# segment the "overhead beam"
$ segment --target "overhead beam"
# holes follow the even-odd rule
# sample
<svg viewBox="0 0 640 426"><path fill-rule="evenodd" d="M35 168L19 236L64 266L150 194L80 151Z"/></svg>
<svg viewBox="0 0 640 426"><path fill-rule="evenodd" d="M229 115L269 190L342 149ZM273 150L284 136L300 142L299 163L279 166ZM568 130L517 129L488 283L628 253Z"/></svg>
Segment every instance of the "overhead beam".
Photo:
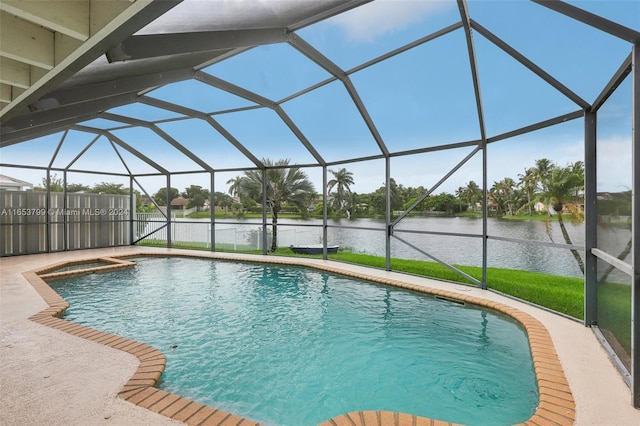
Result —
<svg viewBox="0 0 640 426"><path fill-rule="evenodd" d="M346 76L346 72L327 57L320 52L298 35L292 37L289 44L309 59L311 60L336 78L341 79Z"/></svg>
<svg viewBox="0 0 640 426"><path fill-rule="evenodd" d="M29 87L31 83L30 65L11 59L2 57L0 59L0 83L7 84L25 89Z"/></svg>
<svg viewBox="0 0 640 426"><path fill-rule="evenodd" d="M274 109L280 118L294 134L297 138L304 146L319 164L326 167L326 162L307 138L303 133L293 121L279 105Z"/></svg>
<svg viewBox="0 0 640 426"><path fill-rule="evenodd" d="M248 100L257 104L267 107L271 109L275 109L276 105L274 101L250 91L246 89L201 71L197 71L195 74L195 79L212 86Z"/></svg>
<svg viewBox="0 0 640 426"><path fill-rule="evenodd" d="M359 94L355 88L350 78L347 76L342 81L347 91L370 132L377 144L381 152L385 158L390 158L390 153L384 141Z"/></svg>
<svg viewBox="0 0 640 426"><path fill-rule="evenodd" d="M48 135L65 130L68 126L73 125L76 121L75 117L69 119L53 122L45 126L41 126L30 128L26 128L8 133L7 136L3 135L0 138L0 148L2 148L33 139Z"/></svg>
<svg viewBox="0 0 640 426"><path fill-rule="evenodd" d="M205 121L217 131L253 163L260 168L264 168L264 164L256 157L238 140L220 124L210 116L202 112L189 108L154 98L143 96L139 99L141 103L171 111L190 117L200 119Z"/></svg>
<svg viewBox="0 0 640 426"><path fill-rule="evenodd" d="M243 98L251 101L275 111L281 119L316 160L319 164L324 165L326 162L291 119L277 103L269 99L241 87L228 82L201 71L196 71L196 79L212 86L236 95Z"/></svg>
<svg viewBox="0 0 640 426"><path fill-rule="evenodd" d="M630 53L625 59L614 75L607 84L600 94L596 99L593 104L592 108L594 112L598 111L599 109L613 93L621 83L622 83L632 70L632 54Z"/></svg>
<svg viewBox="0 0 640 426"><path fill-rule="evenodd" d="M350 75L375 64L391 58L419 46L457 30L463 26L462 22L457 22L435 32L407 44L377 57L346 71Z"/></svg>
<svg viewBox="0 0 640 426"><path fill-rule="evenodd" d="M128 144L116 136L111 132L96 128L78 125L69 127L73 130L75 130L104 136L112 142L118 145L154 168L165 175L169 173L166 169L161 166L139 151L132 147Z"/></svg>
<svg viewBox="0 0 640 426"><path fill-rule="evenodd" d="M99 117L114 121L118 121L136 126L147 128L152 131L192 161L200 166L204 170L213 173L214 171L212 167L180 143L154 124L146 121L111 113L101 113Z"/></svg>
<svg viewBox="0 0 640 426"><path fill-rule="evenodd" d="M63 34L78 40L85 41L89 38L90 32L90 11L91 1L35 1L13 0L3 0L0 4L0 9L18 17L22 19Z"/></svg>
<svg viewBox="0 0 640 426"><path fill-rule="evenodd" d="M1 10L0 13L0 53L3 57L32 65L49 70L53 69L55 65L54 48L55 37L53 32L34 24L30 23Z"/></svg>
<svg viewBox="0 0 640 426"><path fill-rule="evenodd" d="M193 70L189 68L170 71L147 74L79 86L67 89L61 89L49 93L43 98L35 102L31 105L32 109L39 110L49 109L52 106L58 106L72 104L100 98L111 97L133 92L140 92L150 87L155 87L179 81L187 80L193 76Z"/></svg>
<svg viewBox="0 0 640 426"><path fill-rule="evenodd" d="M8 103L11 101L12 97L12 88L9 84L0 83L0 102L4 102Z"/></svg>
<svg viewBox="0 0 640 426"><path fill-rule="evenodd" d="M579 118L584 116L584 110L580 110L569 113L536 123L520 128L498 135L488 138L486 143L491 143L510 138L531 132Z"/></svg>
<svg viewBox="0 0 640 426"><path fill-rule="evenodd" d="M582 108L586 109L590 108L590 104L568 88L522 54L481 25L471 19L470 22L471 27L477 31L483 36L519 62L546 82Z"/></svg>
<svg viewBox="0 0 640 426"><path fill-rule="evenodd" d="M93 61L110 47L128 37L181 2L183 0L165 0L161 1L143 0L138 0L133 3L123 12L118 15L94 34L74 52L59 63L42 78L0 111L0 116L5 120L25 112L17 109L17 105L27 105L36 101L48 91L54 88Z"/></svg>
<svg viewBox="0 0 640 426"><path fill-rule="evenodd" d="M385 157L389 157L389 151L385 143L359 94L346 72L331 60L300 37L297 36L290 41L290 45L329 73L334 77L342 82L360 114L382 153Z"/></svg>
<svg viewBox="0 0 640 426"><path fill-rule="evenodd" d="M232 49L242 47L270 44L288 41L289 35L286 28L266 28L264 29L230 30L224 31L208 31L185 33L159 34L132 36L107 51L106 56L109 62L115 62L166 56L179 54Z"/></svg>
<svg viewBox="0 0 640 426"><path fill-rule="evenodd" d="M3 124L0 128L0 147L4 147L28 139L30 134L33 138L56 132L68 125L95 118L99 112L118 106L125 105L134 102L137 98L136 93L130 93L110 98L105 98L37 112L24 116L17 117Z"/></svg>
<svg viewBox="0 0 640 426"><path fill-rule="evenodd" d="M470 23L470 17L467 5L466 0L457 0L459 11L464 28L468 53L470 67L472 78L475 99L481 137L483 143L486 143L486 130L484 114L477 65L475 49L472 35L472 31Z"/></svg>
<svg viewBox="0 0 640 426"><path fill-rule="evenodd" d="M533 2L593 27L612 35L632 43L636 43L640 42L640 32L634 30L607 19L584 10L559 0L532 0Z"/></svg>

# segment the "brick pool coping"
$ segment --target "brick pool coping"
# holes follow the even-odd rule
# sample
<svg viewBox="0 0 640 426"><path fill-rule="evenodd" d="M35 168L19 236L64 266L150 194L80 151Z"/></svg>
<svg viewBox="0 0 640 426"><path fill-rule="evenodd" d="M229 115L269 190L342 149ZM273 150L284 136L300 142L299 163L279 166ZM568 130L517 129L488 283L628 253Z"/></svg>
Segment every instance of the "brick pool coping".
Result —
<svg viewBox="0 0 640 426"><path fill-rule="evenodd" d="M535 413L523 425L574 425L576 413L573 396L550 335L542 323L529 314L504 304L454 292L363 273L348 271L329 265L302 261L297 257L294 262L284 258L254 259L230 256L220 257L192 254L142 252L108 257L90 258L79 261L62 262L22 273L22 274L49 306L28 318L35 322L101 344L124 351L138 358L140 363L137 370L117 395L122 399L170 418L195 426L259 425L258 423L159 389L154 387L164 370L166 363L164 354L152 346L113 334L103 332L62 319L58 318L70 305L46 283L44 279L98 272L134 266L135 263L122 259L142 257L184 257L244 262L278 264L309 267L341 275L465 302L499 311L519 321L527 332L539 393L539 404ZM320 426L389 425L405 426L448 425L452 423L408 414L384 411L357 411L337 416L320 424ZM53 272L66 266L92 262L99 261L110 265L59 272Z"/></svg>

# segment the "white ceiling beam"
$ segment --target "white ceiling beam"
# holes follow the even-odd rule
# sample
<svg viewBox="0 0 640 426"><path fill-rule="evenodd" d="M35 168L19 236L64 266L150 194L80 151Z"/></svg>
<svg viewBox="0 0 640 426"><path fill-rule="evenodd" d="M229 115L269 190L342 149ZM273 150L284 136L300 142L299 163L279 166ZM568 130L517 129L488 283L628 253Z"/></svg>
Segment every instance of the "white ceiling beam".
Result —
<svg viewBox="0 0 640 426"><path fill-rule="evenodd" d="M81 46L83 42L79 41L76 39L60 33L55 33L55 63L58 64L59 63Z"/></svg>
<svg viewBox="0 0 640 426"><path fill-rule="evenodd" d="M0 118L8 119L12 116L17 116L25 113L26 105L35 101L47 91L59 84L102 54L111 46L134 33L144 26L181 2L183 0L139 0L131 1L115 0L111 1L99 1L92 3L90 14L90 38L75 50L37 80L33 78L34 73L32 68L32 85L26 90L20 89L22 93L16 96L14 91L13 101L0 109ZM4 48L5 41L0 31L0 54ZM108 16L98 16L104 11ZM53 33L49 32L51 35L53 43ZM4 32L4 25L0 30ZM6 14L0 10L0 14Z"/></svg>
<svg viewBox="0 0 640 426"><path fill-rule="evenodd" d="M28 90L28 89L21 88L19 87L13 86L12 89L12 100L14 100Z"/></svg>
<svg viewBox="0 0 640 426"><path fill-rule="evenodd" d="M134 1L128 0L113 0L109 1L99 0L91 0L90 19L90 33L92 37L99 31L108 25L110 25L113 20L133 5ZM145 0L147 3L149 0Z"/></svg>
<svg viewBox="0 0 640 426"><path fill-rule="evenodd" d="M25 20L63 34L81 41L86 41L90 35L90 26L89 22L91 2L86 0L79 1L59 0L33 0L29 1L19 0L4 0L0 2L0 9Z"/></svg>
<svg viewBox="0 0 640 426"><path fill-rule="evenodd" d="M0 57L0 83L20 87L26 89L30 86L31 82L30 68L29 65L7 58Z"/></svg>
<svg viewBox="0 0 640 426"><path fill-rule="evenodd" d="M27 22L0 10L0 54L4 57L23 62L49 70L53 69L55 65L54 60L54 33L51 31L36 25Z"/></svg>
<svg viewBox="0 0 640 426"><path fill-rule="evenodd" d="M2 83L0 85L0 102L4 103L8 103L11 102L11 93L12 89L10 85Z"/></svg>

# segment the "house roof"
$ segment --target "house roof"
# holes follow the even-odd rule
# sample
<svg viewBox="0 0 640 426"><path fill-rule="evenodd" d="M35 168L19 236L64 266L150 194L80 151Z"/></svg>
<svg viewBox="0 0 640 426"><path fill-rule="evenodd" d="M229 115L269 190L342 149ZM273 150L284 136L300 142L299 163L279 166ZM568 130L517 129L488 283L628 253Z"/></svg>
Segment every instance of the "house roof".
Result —
<svg viewBox="0 0 640 426"><path fill-rule="evenodd" d="M32 188L34 184L19 179L13 178L12 177L0 174L0 186L7 187L28 187Z"/></svg>
<svg viewBox="0 0 640 426"><path fill-rule="evenodd" d="M188 204L189 200L183 197L178 197L172 200L171 201L171 205L174 206L183 206L187 204Z"/></svg>

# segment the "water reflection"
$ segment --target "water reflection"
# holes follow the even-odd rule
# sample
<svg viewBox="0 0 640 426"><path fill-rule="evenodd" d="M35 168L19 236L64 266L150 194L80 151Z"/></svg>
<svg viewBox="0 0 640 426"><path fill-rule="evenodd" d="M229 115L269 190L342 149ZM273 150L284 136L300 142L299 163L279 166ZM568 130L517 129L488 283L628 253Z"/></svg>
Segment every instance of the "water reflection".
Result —
<svg viewBox="0 0 640 426"><path fill-rule="evenodd" d="M577 277L582 276L576 261L568 249L540 245L526 244L527 240L551 243L545 221L510 220L488 218L489 239L488 244L488 266L495 267L526 270L557 275ZM403 240L449 264L476 266L482 266L482 219L430 217L407 217L395 231ZM385 223L382 219L333 219L328 221L328 244L339 244L343 250L382 256L386 254ZM216 220L216 245L226 244L238 249L247 248L260 249L261 223L255 219L239 224L235 221ZM301 220L287 219L278 228L279 246L284 247L295 244L313 244L322 242L322 219ZM176 221L173 241L200 241L209 245L208 219L198 223L182 223ZM629 240L629 231L623 227L607 228L607 233L601 224L598 233L599 243L611 248L616 256L624 250ZM425 260L425 256L413 248L392 237L391 244L391 257L398 258ZM584 225L566 223L573 245L580 247L584 246ZM552 239L562 245L564 241L557 226L552 226ZM417 233L411 231L462 234L466 236ZM499 240L494 237L523 240L523 243Z"/></svg>

